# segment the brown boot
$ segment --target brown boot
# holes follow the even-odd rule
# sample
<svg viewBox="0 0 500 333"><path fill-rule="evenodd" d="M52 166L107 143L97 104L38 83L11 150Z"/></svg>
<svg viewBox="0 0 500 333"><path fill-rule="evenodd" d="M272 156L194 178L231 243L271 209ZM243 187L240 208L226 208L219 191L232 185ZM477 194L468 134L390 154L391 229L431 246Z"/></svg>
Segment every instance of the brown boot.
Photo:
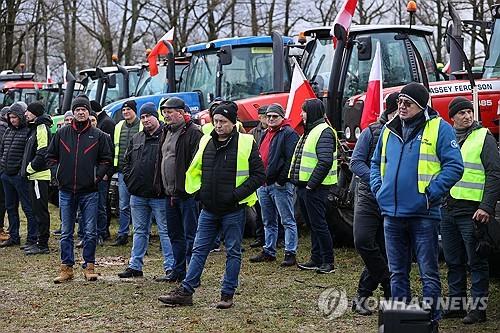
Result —
<svg viewBox="0 0 500 333"><path fill-rule="evenodd" d="M84 268L83 273L84 276L87 281L96 281L98 277L98 275L95 271L94 267L94 263L87 263L86 266L86 268Z"/></svg>
<svg viewBox="0 0 500 333"><path fill-rule="evenodd" d="M221 294L221 300L216 304L216 308L219 309L228 309L233 306L233 295Z"/></svg>
<svg viewBox="0 0 500 333"><path fill-rule="evenodd" d="M0 241L5 241L9 239L10 237L10 235L6 232L2 229L4 228L0 228Z"/></svg>
<svg viewBox="0 0 500 333"><path fill-rule="evenodd" d="M73 279L74 278L73 267L62 264L60 270L59 276L54 279L54 283L57 284L69 281Z"/></svg>

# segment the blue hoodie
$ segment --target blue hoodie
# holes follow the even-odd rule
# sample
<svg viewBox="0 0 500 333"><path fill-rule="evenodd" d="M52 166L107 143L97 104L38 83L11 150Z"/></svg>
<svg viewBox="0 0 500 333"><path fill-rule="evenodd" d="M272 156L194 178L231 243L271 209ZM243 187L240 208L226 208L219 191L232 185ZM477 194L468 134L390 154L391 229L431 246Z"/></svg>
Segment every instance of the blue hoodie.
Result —
<svg viewBox="0 0 500 333"><path fill-rule="evenodd" d="M381 133L371 162L370 181L371 189L374 194L381 209L382 215L393 217L422 217L441 220L440 209L441 200L454 184L461 179L463 171L463 163L460 151L453 128L445 121L441 119L437 144L437 155L441 163L441 172L430 182L425 194L419 193L417 182L417 172L421 139L425 123L429 120L438 116L437 112L427 106L425 110L403 124L398 116L385 125ZM380 174L381 144L383 133L387 130L391 130L388 140L386 150L386 171L383 181Z"/></svg>

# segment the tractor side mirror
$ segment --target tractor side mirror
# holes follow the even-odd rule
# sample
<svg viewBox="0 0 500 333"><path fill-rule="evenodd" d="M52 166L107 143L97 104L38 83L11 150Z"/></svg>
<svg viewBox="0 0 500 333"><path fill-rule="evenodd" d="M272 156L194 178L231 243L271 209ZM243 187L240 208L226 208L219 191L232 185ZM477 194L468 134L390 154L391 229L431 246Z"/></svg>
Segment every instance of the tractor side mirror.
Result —
<svg viewBox="0 0 500 333"><path fill-rule="evenodd" d="M111 88L116 88L116 75L114 74L110 74L108 77L108 89Z"/></svg>
<svg viewBox="0 0 500 333"><path fill-rule="evenodd" d="M372 57L372 43L370 35L365 37L360 37L356 39L356 43L358 50L358 60L361 61L366 61L371 59Z"/></svg>
<svg viewBox="0 0 500 333"><path fill-rule="evenodd" d="M220 64L223 65L230 65L232 62L232 46L230 45L224 45L226 46L222 46L220 50L217 53L218 56L220 60Z"/></svg>

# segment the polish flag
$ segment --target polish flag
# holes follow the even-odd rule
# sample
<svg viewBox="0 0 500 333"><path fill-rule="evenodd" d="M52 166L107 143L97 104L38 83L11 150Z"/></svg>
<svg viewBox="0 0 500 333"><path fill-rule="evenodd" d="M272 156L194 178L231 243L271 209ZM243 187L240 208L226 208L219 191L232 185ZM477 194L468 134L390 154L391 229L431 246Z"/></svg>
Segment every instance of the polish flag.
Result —
<svg viewBox="0 0 500 333"><path fill-rule="evenodd" d="M47 65L46 71L47 75L46 80L47 83L52 83L53 81L51 75L51 73L49 65Z"/></svg>
<svg viewBox="0 0 500 333"><path fill-rule="evenodd" d="M377 44L375 54L370 73L368 85L360 125L361 130L369 126L368 125L376 121L383 110L382 77L382 70L381 55L380 44L378 41Z"/></svg>
<svg viewBox="0 0 500 333"><path fill-rule="evenodd" d="M174 28L172 28L161 38L149 54L148 56L149 70L151 76L154 76L158 74L158 67L157 62L158 56L163 55L167 55L169 51L164 42L165 41L172 43L174 38Z"/></svg>
<svg viewBox="0 0 500 333"><path fill-rule="evenodd" d="M65 61L63 64L63 83L66 84L67 82L66 76L67 74L67 65Z"/></svg>
<svg viewBox="0 0 500 333"><path fill-rule="evenodd" d="M447 74L451 74L451 68L450 61L448 61L445 65L442 70L442 72Z"/></svg>
<svg viewBox="0 0 500 333"><path fill-rule="evenodd" d="M296 131L300 132L304 131L300 125L302 122L301 114L302 106L305 100L312 98L317 98L310 84L301 69L295 58L291 58L294 64L294 68L291 85L290 92L288 98L285 118L287 118L289 123Z"/></svg>
<svg viewBox="0 0 500 333"><path fill-rule="evenodd" d="M348 32L352 21L357 4L357 0L345 0L332 25L330 32L330 34L333 38L334 49L337 43L337 40L334 34L334 28L336 24L340 25L344 28L346 32Z"/></svg>

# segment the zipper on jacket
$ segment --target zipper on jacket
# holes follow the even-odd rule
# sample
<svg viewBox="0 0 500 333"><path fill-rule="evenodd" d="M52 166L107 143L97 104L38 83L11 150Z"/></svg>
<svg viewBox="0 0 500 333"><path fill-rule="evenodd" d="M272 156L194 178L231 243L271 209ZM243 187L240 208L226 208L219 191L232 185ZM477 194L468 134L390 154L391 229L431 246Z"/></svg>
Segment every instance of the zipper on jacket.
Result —
<svg viewBox="0 0 500 333"><path fill-rule="evenodd" d="M400 166L402 156L404 149L405 144L406 144L402 138L396 133L393 131L389 129L391 133L392 133L398 138L399 138L402 144L399 157L397 169L395 177L394 193L394 197L395 207L394 213L396 216L397 210L397 183ZM386 154L387 156L387 151Z"/></svg>
<svg viewBox="0 0 500 333"><path fill-rule="evenodd" d="M80 133L78 133L77 136L77 142L75 154L75 159L74 176L74 193L76 193L77 181L77 171L78 157L79 145Z"/></svg>
<svg viewBox="0 0 500 333"><path fill-rule="evenodd" d="M10 143L9 148L7 152L7 157L5 161L5 170L3 171L7 170L7 168L8 164L7 164L10 159L10 152L16 136L18 132L17 130L13 132L15 133L14 134Z"/></svg>

